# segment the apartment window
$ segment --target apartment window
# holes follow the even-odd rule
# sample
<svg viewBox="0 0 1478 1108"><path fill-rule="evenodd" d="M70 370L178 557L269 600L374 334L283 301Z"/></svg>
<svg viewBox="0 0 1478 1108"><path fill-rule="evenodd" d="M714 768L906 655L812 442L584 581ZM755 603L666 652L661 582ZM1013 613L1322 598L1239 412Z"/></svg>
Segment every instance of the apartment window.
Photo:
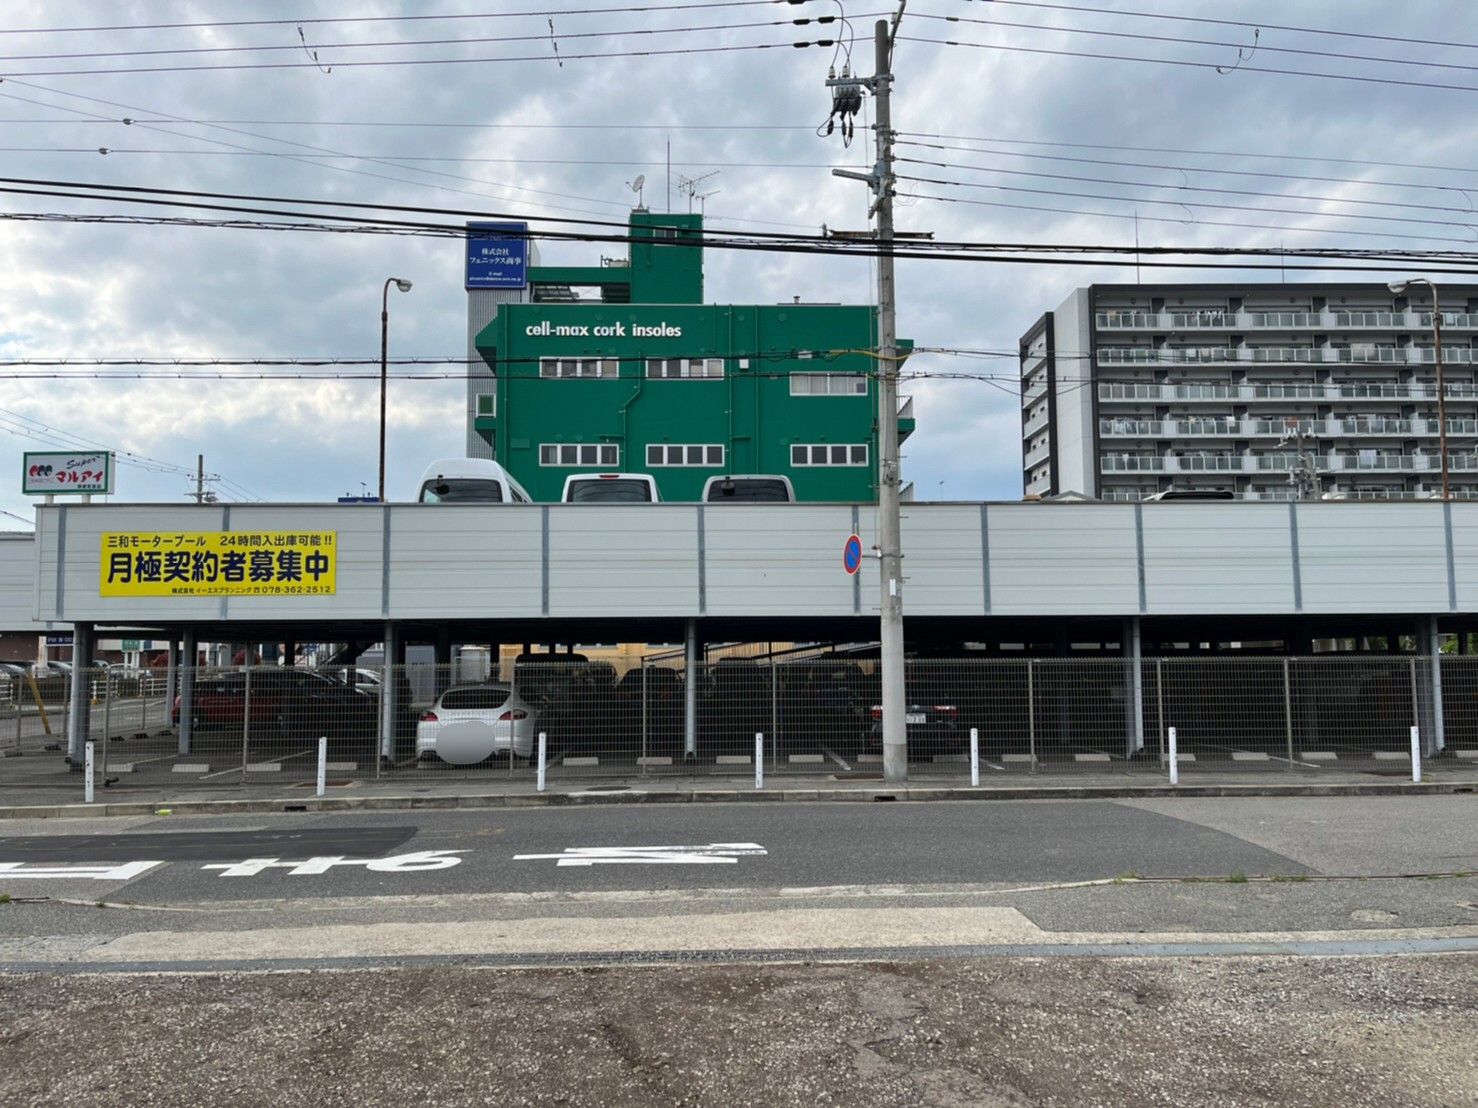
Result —
<svg viewBox="0 0 1478 1108"><path fill-rule="evenodd" d="M868 466L869 447L865 444L792 444L791 449L791 463L796 466Z"/></svg>
<svg viewBox="0 0 1478 1108"><path fill-rule="evenodd" d="M480 417L493 417L496 415L495 406L495 394L484 394L476 395L476 414Z"/></svg>
<svg viewBox="0 0 1478 1108"><path fill-rule="evenodd" d="M790 396L866 396L868 389L867 379L864 375L856 374L823 373L791 373L790 378Z"/></svg>
<svg viewBox="0 0 1478 1108"><path fill-rule="evenodd" d="M540 446L540 466L585 467L596 467L606 469L615 469L619 467L619 446L615 444L575 444L547 443Z"/></svg>
<svg viewBox="0 0 1478 1108"><path fill-rule="evenodd" d="M614 359L576 358L540 358L539 365L541 378L587 378L614 379L619 377L619 361Z"/></svg>
<svg viewBox="0 0 1478 1108"><path fill-rule="evenodd" d="M647 359L647 377L655 378L678 379L682 378L699 379L723 378L725 374L723 358L709 358L689 359L674 358L670 359Z"/></svg>
<svg viewBox="0 0 1478 1108"><path fill-rule="evenodd" d="M715 444L678 444L662 443L648 445L646 449L647 466L652 467L691 466L698 467L724 467L725 446Z"/></svg>

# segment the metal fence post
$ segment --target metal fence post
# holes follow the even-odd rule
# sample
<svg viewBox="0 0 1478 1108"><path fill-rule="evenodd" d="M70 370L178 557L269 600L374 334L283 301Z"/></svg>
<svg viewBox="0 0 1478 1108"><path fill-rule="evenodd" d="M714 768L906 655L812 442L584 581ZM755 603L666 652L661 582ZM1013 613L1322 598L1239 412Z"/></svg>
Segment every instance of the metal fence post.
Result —
<svg viewBox="0 0 1478 1108"><path fill-rule="evenodd" d="M1290 664L1288 658L1282 660L1285 726L1288 766L1289 770L1293 769L1294 759L1294 738L1291 708L1291 695Z"/></svg>
<svg viewBox="0 0 1478 1108"><path fill-rule="evenodd" d="M979 740L978 728L972 727L970 731L970 751L971 783L972 787L978 787L980 782L979 767Z"/></svg>
<svg viewBox="0 0 1478 1108"><path fill-rule="evenodd" d="M247 767L249 760L249 741L251 722L252 684L252 668L250 662L250 647L249 645L245 673L242 743L242 779L244 784L246 779Z"/></svg>
<svg viewBox="0 0 1478 1108"><path fill-rule="evenodd" d="M326 788L327 744L327 736L320 736L318 743L316 795L320 797L325 796Z"/></svg>
<svg viewBox="0 0 1478 1108"><path fill-rule="evenodd" d="M762 732L757 732L755 736L755 789L762 789L764 782L764 736Z"/></svg>
<svg viewBox="0 0 1478 1108"><path fill-rule="evenodd" d="M1032 659L1027 659L1027 678L1028 706L1030 772L1035 773L1037 769L1034 686L1034 663Z"/></svg>
<svg viewBox="0 0 1478 1108"><path fill-rule="evenodd" d="M547 733L541 730L538 734L538 758L536 791L541 792L545 791L547 745Z"/></svg>
<svg viewBox="0 0 1478 1108"><path fill-rule="evenodd" d="M1168 732L1169 756L1168 760L1170 783L1178 786L1178 752L1177 731L1176 727L1169 727Z"/></svg>
<svg viewBox="0 0 1478 1108"><path fill-rule="evenodd" d="M1414 725L1410 730L1410 751L1412 767L1412 780L1418 784L1421 780L1421 763L1420 728Z"/></svg>
<svg viewBox="0 0 1478 1108"><path fill-rule="evenodd" d="M85 802L91 804L94 800L94 742L90 740L85 743L84 750L84 766L85 780L84 784Z"/></svg>

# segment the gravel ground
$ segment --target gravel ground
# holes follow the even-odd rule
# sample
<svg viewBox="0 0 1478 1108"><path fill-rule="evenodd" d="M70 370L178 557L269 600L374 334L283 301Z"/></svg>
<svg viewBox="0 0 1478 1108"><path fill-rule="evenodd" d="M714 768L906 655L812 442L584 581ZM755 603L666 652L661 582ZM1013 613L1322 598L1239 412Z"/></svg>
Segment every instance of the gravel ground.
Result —
<svg viewBox="0 0 1478 1108"><path fill-rule="evenodd" d="M24 975L0 977L0 1104L7 1106L179 1106L558 1105L969 1106L973 1108L1082 1108L1134 1106L1442 1106L1478 1106L1478 956L1454 955L1383 958L967 959L932 962L505 970L443 968L372 971L185 975Z"/></svg>

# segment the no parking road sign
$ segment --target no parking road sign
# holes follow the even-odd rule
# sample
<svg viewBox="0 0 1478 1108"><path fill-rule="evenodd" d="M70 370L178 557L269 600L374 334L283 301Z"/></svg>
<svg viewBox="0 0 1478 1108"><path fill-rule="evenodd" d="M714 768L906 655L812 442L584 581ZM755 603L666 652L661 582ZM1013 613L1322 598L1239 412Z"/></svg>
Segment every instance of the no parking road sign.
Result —
<svg viewBox="0 0 1478 1108"><path fill-rule="evenodd" d="M862 549L859 537L854 534L849 536L844 545L843 558L844 571L850 575L855 575L860 568L862 560Z"/></svg>

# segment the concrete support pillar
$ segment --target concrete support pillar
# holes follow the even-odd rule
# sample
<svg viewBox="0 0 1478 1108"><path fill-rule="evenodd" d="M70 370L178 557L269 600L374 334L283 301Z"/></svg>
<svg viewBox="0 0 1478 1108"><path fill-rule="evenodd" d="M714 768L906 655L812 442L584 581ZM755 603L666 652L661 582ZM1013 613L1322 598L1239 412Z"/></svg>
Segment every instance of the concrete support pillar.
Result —
<svg viewBox="0 0 1478 1108"><path fill-rule="evenodd" d="M177 695L179 664L179 639L171 636L167 641L167 650L165 700L165 715L166 725L170 721L174 703Z"/></svg>
<svg viewBox="0 0 1478 1108"><path fill-rule="evenodd" d="M399 695L399 676L404 670L397 667L397 660L404 658L398 625L393 621L386 621L382 634L383 651L380 702L380 761L382 766L394 764L396 750L396 725Z"/></svg>
<svg viewBox="0 0 1478 1108"><path fill-rule="evenodd" d="M1139 616L1132 616L1124 619L1123 645L1126 673L1125 723L1127 739L1127 754L1130 758L1144 750L1144 730L1143 672L1141 650L1141 629Z"/></svg>
<svg viewBox="0 0 1478 1108"><path fill-rule="evenodd" d="M1418 651L1426 656L1425 664L1428 668L1422 726L1425 733L1422 745L1425 753L1430 756L1441 754L1445 749L1445 730L1441 660L1441 639L1436 615L1423 617L1419 622L1418 635Z"/></svg>
<svg viewBox="0 0 1478 1108"><path fill-rule="evenodd" d="M85 763L85 745L90 734L91 676L87 669L92 666L95 646L95 631L92 623L75 623L73 630L73 670L68 717L67 758L73 769L80 769Z"/></svg>
<svg viewBox="0 0 1478 1108"><path fill-rule="evenodd" d="M193 628L184 633L181 663L179 674L180 702L178 749L179 754L190 754L193 735L193 703L198 657L197 633Z"/></svg>
<svg viewBox="0 0 1478 1108"><path fill-rule="evenodd" d="M436 629L434 640L435 673L433 685L433 694L438 696L459 679L461 675L454 673L453 647L450 628L444 625Z"/></svg>
<svg viewBox="0 0 1478 1108"><path fill-rule="evenodd" d="M686 759L695 759L697 754L697 692L699 680L700 656L697 620L689 618L685 625L685 672L684 685L685 701L684 724L684 755Z"/></svg>

